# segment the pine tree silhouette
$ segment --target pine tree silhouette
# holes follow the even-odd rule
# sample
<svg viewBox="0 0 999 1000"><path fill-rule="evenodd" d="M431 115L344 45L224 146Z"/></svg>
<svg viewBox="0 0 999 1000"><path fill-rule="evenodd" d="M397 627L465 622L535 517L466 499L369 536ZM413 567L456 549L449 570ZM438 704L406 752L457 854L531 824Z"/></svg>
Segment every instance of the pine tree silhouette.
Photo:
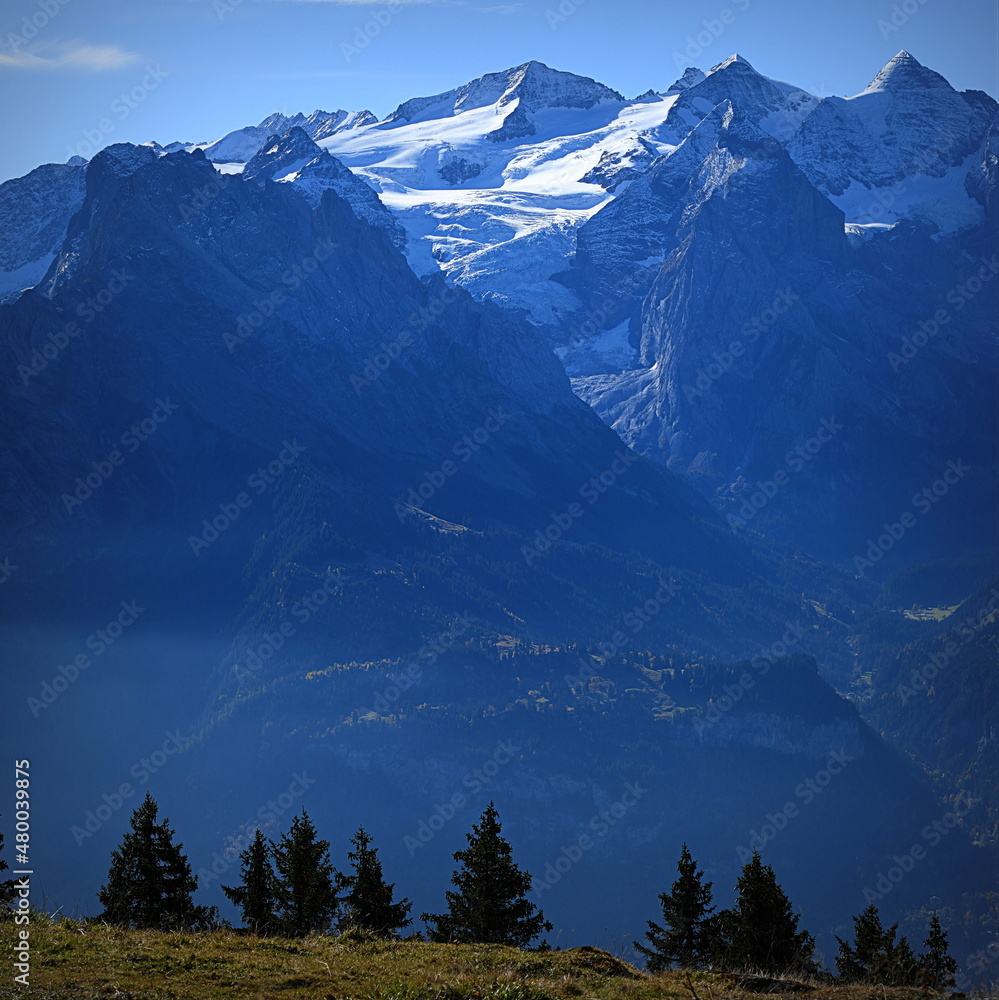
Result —
<svg viewBox="0 0 999 1000"><path fill-rule="evenodd" d="M925 950L918 962L918 977L920 984L939 992L946 992L955 986L956 961L949 955L947 935L942 928L936 913L934 912L929 923L928 934L923 946Z"/></svg>
<svg viewBox="0 0 999 1000"><path fill-rule="evenodd" d="M493 943L524 947L544 931L551 931L552 926L525 896L531 885L531 877L513 862L511 845L501 835L501 826L495 805L491 802L467 836L468 848L452 855L463 866L454 872L451 881L459 891L446 891L448 913L437 915L425 913L419 918L427 923L431 939L436 942Z"/></svg>
<svg viewBox="0 0 999 1000"><path fill-rule="evenodd" d="M130 817L131 831L125 834L120 847L113 852L107 883L97 895L104 908L102 919L115 924L145 928L171 929L194 926L211 920L215 910L195 905L191 897L198 884L180 844L173 844L174 833L166 819L157 823L158 805L148 793Z"/></svg>
<svg viewBox="0 0 999 1000"><path fill-rule="evenodd" d="M732 908L721 912L711 925L717 937L715 960L731 968L758 972L768 975L812 975L818 970L813 958L814 940L808 932L798 930L799 919L793 912L789 899L777 882L772 867L763 865L759 853L754 851L752 858L744 866L736 886L738 897Z"/></svg>
<svg viewBox="0 0 999 1000"><path fill-rule="evenodd" d="M854 941L852 945L837 937L839 949L836 961L838 977L845 983L896 985L910 985L916 981L917 963L907 939L903 936L896 943L897 923L886 929L882 926L877 906L871 903L854 919Z"/></svg>
<svg viewBox="0 0 999 1000"><path fill-rule="evenodd" d="M294 817L290 828L272 848L277 875L278 909L282 931L295 936L327 932L336 918L339 904L335 889L335 881L338 876L330 861L328 841L317 839L315 827L303 807L301 815Z"/></svg>
<svg viewBox="0 0 999 1000"><path fill-rule="evenodd" d="M351 841L357 850L347 853L355 874L339 876L337 891L348 890L343 899L346 911L341 920L341 926L349 925L367 930L381 937L388 938L394 936L395 932L413 923L408 914L413 904L407 899L393 903L394 884L385 883L376 848L371 847L371 838L361 826Z"/></svg>
<svg viewBox="0 0 999 1000"><path fill-rule="evenodd" d="M646 935L648 946L634 941L634 946L646 959L647 968L652 972L658 972L676 965L688 968L702 968L710 958L711 947L706 938L706 923L714 912L711 893L712 883L703 883L704 871L698 871L687 845L683 844L680 858L676 866L680 876L672 884L671 892L659 894L663 915L662 926L649 919Z"/></svg>
<svg viewBox="0 0 999 1000"><path fill-rule="evenodd" d="M261 831L257 829L252 843L240 854L242 879L241 885L234 887L222 886L223 891L230 900L241 909L243 924L257 934L269 934L277 929L278 884L272 865L268 845Z"/></svg>
<svg viewBox="0 0 999 1000"><path fill-rule="evenodd" d="M894 944L894 929L889 938L882 927L877 906L871 903L858 915L854 917L854 941L853 945L837 937L838 951L836 962L838 978L847 983L871 983L873 976L879 975L885 954Z"/></svg>
<svg viewBox="0 0 999 1000"><path fill-rule="evenodd" d="M886 984L896 986L912 986L917 982L918 972L918 961L906 937L903 934L888 956L888 972L885 980Z"/></svg>

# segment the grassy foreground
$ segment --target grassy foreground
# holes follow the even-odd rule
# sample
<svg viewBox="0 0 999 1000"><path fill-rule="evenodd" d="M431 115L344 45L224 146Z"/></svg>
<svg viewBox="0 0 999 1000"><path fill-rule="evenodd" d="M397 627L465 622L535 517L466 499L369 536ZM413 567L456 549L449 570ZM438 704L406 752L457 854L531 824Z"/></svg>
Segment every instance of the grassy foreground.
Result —
<svg viewBox="0 0 999 1000"><path fill-rule="evenodd" d="M546 953L522 952L502 946L463 946L362 940L352 936L299 939L259 938L228 931L165 934L62 921L52 924L34 924L31 929L31 986L15 988L10 957L13 940L11 924L0 925L0 942L4 956L0 996L60 1000L217 1000L221 998L279 998L283 1000L560 1000L564 998L650 1000L667 997L688 1000L740 1000L761 995L743 990L737 976L675 972L649 977L603 951L588 948ZM838 988L805 986L771 995L821 1000L911 1000L926 995L919 991L864 987Z"/></svg>

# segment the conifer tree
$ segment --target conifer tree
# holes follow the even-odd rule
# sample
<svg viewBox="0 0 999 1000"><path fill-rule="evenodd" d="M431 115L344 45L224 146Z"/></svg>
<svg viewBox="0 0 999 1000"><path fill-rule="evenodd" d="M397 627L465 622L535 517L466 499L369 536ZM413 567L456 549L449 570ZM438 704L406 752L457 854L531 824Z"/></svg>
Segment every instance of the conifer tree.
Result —
<svg viewBox="0 0 999 1000"><path fill-rule="evenodd" d="M897 923L886 929L882 927L877 906L871 903L854 919L854 945L837 938L839 949L836 961L838 977L846 983L897 985L911 985L915 980L917 963L907 939L903 936L896 943Z"/></svg>
<svg viewBox="0 0 999 1000"><path fill-rule="evenodd" d="M889 954L887 965L888 971L885 979L886 985L901 986L912 986L917 982L918 970L918 961L906 937L902 935Z"/></svg>
<svg viewBox="0 0 999 1000"><path fill-rule="evenodd" d="M257 829L252 843L240 854L242 879L241 885L234 887L222 886L223 891L230 900L241 909L243 923L251 930L259 934L273 933L277 928L278 885L271 862L269 848L261 831Z"/></svg>
<svg viewBox="0 0 999 1000"><path fill-rule="evenodd" d="M814 940L808 932L798 930L799 919L793 912L789 899L777 882L772 868L763 864L759 853L755 851L744 866L736 886L738 897L732 908L721 912L711 924L718 936L714 958L717 963L732 968L758 972L768 975L810 975L818 971L813 958Z"/></svg>
<svg viewBox="0 0 999 1000"><path fill-rule="evenodd" d="M877 906L871 902L859 915L854 916L854 941L852 945L837 936L838 948L836 963L838 978L847 983L869 983L873 981L872 977L878 975L886 952L894 942L894 929L888 936L882 927Z"/></svg>
<svg viewBox="0 0 999 1000"><path fill-rule="evenodd" d="M451 881L459 891L446 891L448 913L436 915L424 913L420 919L427 922L431 940L438 942L474 943L494 943L523 948L544 931L551 931L552 926L525 896L531 885L531 876L514 864L511 845L501 835L501 826L495 805L491 802L467 837L468 849L455 852L453 856L462 866L453 873Z"/></svg>
<svg viewBox="0 0 999 1000"><path fill-rule="evenodd" d="M131 830L125 834L121 846L113 852L107 883L97 895L104 907L102 919L115 924L145 928L173 929L205 923L212 917L212 911L194 904L191 896L197 886L197 879L192 873L187 857L181 852L182 844L172 842L174 834L167 819L157 823L158 805L147 792L144 800L134 811L130 819Z"/></svg>
<svg viewBox="0 0 999 1000"><path fill-rule="evenodd" d="M918 976L920 983L930 989L940 992L946 992L955 986L956 961L949 955L947 935L942 928L935 911L931 918L926 939L923 946L925 950L918 962Z"/></svg>
<svg viewBox="0 0 999 1000"><path fill-rule="evenodd" d="M351 841L357 850L347 853L353 869L354 875L340 875L337 889L347 891L343 899L346 911L340 924L362 928L384 938L390 938L400 929L413 923L408 914L413 904L407 899L393 903L394 884L385 883L376 848L371 847L371 838L361 826Z"/></svg>
<svg viewBox="0 0 999 1000"><path fill-rule="evenodd" d="M645 957L648 971L658 972L676 965L687 968L701 968L710 959L710 946L706 938L706 923L715 911L711 903L712 882L703 883L704 871L698 871L687 845L683 844L680 858L676 866L680 876L672 883L671 893L662 893L659 897L663 914L663 925L647 920L649 929L645 936L649 945L634 942L635 948Z"/></svg>
<svg viewBox="0 0 999 1000"><path fill-rule="evenodd" d="M282 929L287 933L297 936L328 931L336 917L339 905L334 884L338 876L330 861L328 841L318 839L314 825L303 808L301 815L294 817L290 828L272 848L277 875L277 889L278 909Z"/></svg>

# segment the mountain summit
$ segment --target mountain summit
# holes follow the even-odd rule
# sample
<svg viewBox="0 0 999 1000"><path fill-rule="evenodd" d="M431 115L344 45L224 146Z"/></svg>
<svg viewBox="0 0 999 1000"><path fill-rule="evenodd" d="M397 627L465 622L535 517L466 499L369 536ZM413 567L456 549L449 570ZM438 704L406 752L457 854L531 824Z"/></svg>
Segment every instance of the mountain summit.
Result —
<svg viewBox="0 0 999 1000"><path fill-rule="evenodd" d="M413 122L448 116L494 104L501 110L516 102L522 111L535 112L548 108L572 108L587 109L604 100L625 102L622 95L590 78L554 69L540 62L533 60L519 66L495 73L487 74L460 87L437 95L412 99L401 104L387 120L391 122Z"/></svg>
<svg viewBox="0 0 999 1000"><path fill-rule="evenodd" d="M890 59L874 78L863 93L872 93L882 91L898 93L929 88L944 88L949 91L953 89L943 76L924 66L906 50L901 50Z"/></svg>
<svg viewBox="0 0 999 1000"><path fill-rule="evenodd" d="M377 118L368 111L349 112L341 109L331 112L316 109L307 118L302 112L289 117L279 113L273 113L258 124L233 131L205 147L205 154L210 161L223 163L247 161L270 136L282 133L293 127L299 127L311 138L317 141L332 136L339 132L375 122Z"/></svg>
<svg viewBox="0 0 999 1000"><path fill-rule="evenodd" d="M398 249L406 245L406 236L399 223L380 200L373 189L309 136L302 127L295 125L278 135L271 136L242 170L243 179L261 185L268 181L287 184L304 197L314 210L319 204L325 191L332 190L348 203L357 217L385 231Z"/></svg>

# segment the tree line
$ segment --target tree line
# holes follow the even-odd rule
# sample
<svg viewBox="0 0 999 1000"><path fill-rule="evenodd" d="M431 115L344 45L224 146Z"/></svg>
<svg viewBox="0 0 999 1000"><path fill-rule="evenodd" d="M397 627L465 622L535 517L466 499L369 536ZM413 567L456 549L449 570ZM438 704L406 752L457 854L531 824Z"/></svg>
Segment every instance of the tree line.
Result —
<svg viewBox="0 0 999 1000"><path fill-rule="evenodd" d="M764 865L758 851L745 863L736 885L738 896L733 906L716 912L712 902L712 888L684 843L677 866L678 876L668 893L659 894L663 923L649 920L644 942L633 942L651 972L672 968L750 970L768 975L817 976L820 971L814 957L815 939L806 931L799 929L799 921L771 866ZM874 985L919 986L942 992L955 986L956 961L949 954L947 937L935 912L931 917L922 955L916 956L904 935L897 939L898 923L883 929L877 907L872 903L854 918L854 942L837 939L836 971L839 982Z"/></svg>
<svg viewBox="0 0 999 1000"><path fill-rule="evenodd" d="M329 849L304 809L276 841L267 839L259 829L240 857L240 883L221 888L241 913L243 927L254 934L300 936L355 929L383 939L395 939L412 924L410 899L395 899L395 883L386 883L377 849L362 826L351 839L350 873L339 872L332 864ZM819 977L813 936L799 927L799 919L774 873L756 851L744 865L736 884L737 898L731 907L715 911L711 887L684 843L670 891L659 894L661 923L649 919L643 941L632 942L651 973L671 969L750 971L771 976ZM452 854L459 866L452 874L453 889L445 892L446 912L421 914L430 941L445 943L494 943L525 949L553 926L527 897L532 877L517 865L494 804L490 803L466 836L467 847ZM112 852L108 879L97 895L104 909L97 919L119 926L165 930L208 929L222 924L217 908L194 904L197 879L167 819L159 820L159 806L149 793L133 813L120 846ZM896 939L898 923L884 929L874 903L854 917L854 941L837 938L836 977L842 983L922 987L942 992L954 986L956 966L937 915L932 914L922 955L916 956L904 935ZM0 882L0 903L10 904L13 882Z"/></svg>
<svg viewBox="0 0 999 1000"><path fill-rule="evenodd" d="M277 841L267 839L258 828L250 845L240 855L240 882L221 889L240 911L244 927L255 934L301 936L355 929L389 940L412 924L410 900L396 900L394 883L386 883L378 853L363 826L351 838L350 873L339 872L331 863L329 842L320 838L304 807ZM526 897L532 878L515 863L495 806L491 802L467 836L468 846L452 855L460 864L451 877L456 890L446 892L447 910L441 914L421 913L430 940L437 942L498 943L524 948L552 926ZM161 930L208 929L221 923L217 908L194 904L197 879L167 818L160 820L158 803L148 793L130 817L130 829L112 855L107 881L97 894L104 909L97 919L114 925Z"/></svg>

